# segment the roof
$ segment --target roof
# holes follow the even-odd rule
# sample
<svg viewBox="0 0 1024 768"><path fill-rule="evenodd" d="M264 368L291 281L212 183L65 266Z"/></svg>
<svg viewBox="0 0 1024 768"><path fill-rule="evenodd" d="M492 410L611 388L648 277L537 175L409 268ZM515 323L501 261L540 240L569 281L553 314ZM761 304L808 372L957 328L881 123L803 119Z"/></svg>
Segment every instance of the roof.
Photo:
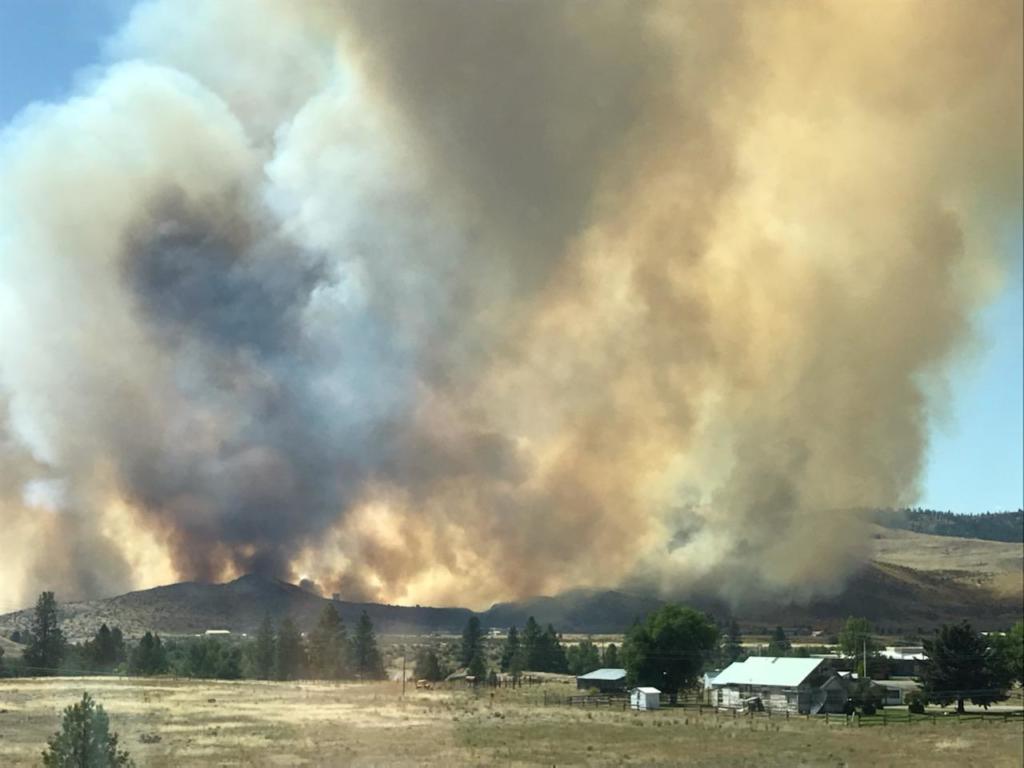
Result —
<svg viewBox="0 0 1024 768"><path fill-rule="evenodd" d="M638 687L631 690L631 692L638 692L646 694L660 694L660 690L656 688L652 687Z"/></svg>
<svg viewBox="0 0 1024 768"><path fill-rule="evenodd" d="M595 680L616 681L625 678L627 670L618 668L601 668L588 673L584 675L578 676L578 679L587 680Z"/></svg>
<svg viewBox="0 0 1024 768"><path fill-rule="evenodd" d="M808 658L751 657L742 662L734 662L710 682L715 686L735 684L744 685L758 685L784 687L795 687L799 685L823 663L823 659Z"/></svg>

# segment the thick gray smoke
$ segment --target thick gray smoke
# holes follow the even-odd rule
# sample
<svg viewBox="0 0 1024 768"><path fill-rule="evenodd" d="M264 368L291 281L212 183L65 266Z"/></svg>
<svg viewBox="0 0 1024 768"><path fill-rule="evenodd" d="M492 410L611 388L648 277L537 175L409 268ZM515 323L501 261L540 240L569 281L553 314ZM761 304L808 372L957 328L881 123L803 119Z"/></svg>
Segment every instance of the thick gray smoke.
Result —
<svg viewBox="0 0 1024 768"><path fill-rule="evenodd" d="M362 598L471 604L582 585L634 583L670 592L709 585L734 602L765 592L811 593L836 589L864 555L858 521L830 509L913 502L932 404L941 400L942 373L970 337L969 317L1001 281L998 236L1021 211L1021 8L1019 2L887 4L824 3L422 2L153 1L140 3L109 46L109 64L66 103L29 107L0 140L0 390L6 402L0 498L7 528L7 598L54 586L70 598L185 577L215 579L257 570Z"/></svg>

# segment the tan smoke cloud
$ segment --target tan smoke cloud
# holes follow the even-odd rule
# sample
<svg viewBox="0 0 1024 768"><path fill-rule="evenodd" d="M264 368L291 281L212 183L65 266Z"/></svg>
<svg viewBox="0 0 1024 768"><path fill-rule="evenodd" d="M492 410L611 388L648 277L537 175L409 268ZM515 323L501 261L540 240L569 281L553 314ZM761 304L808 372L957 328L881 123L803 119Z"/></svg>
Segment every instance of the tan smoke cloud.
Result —
<svg viewBox="0 0 1024 768"><path fill-rule="evenodd" d="M267 1L206 3L198 16L176 1L141 4L110 49L117 63L79 99L27 113L3 137L0 234L5 239L0 310L18 340L0 349L0 377L11 401L11 433L38 468L3 481L17 491L36 476L57 477L68 489L60 512L80 546L65 554L80 592L93 593L167 577L169 564L146 569L137 552L164 553L179 577L220 578L254 568L360 598L475 605L582 585L630 584L672 594L705 589L738 603L769 592L804 596L837 588L865 555L866 539L849 507L913 503L926 445L928 415L946 369L970 337L971 313L993 292L1003 272L998 240L1021 211L1021 7L1018 2L826 3L342 3L335 7ZM97 547L113 550L118 568L93 572ZM42 575L13 588L28 592L46 582Z"/></svg>

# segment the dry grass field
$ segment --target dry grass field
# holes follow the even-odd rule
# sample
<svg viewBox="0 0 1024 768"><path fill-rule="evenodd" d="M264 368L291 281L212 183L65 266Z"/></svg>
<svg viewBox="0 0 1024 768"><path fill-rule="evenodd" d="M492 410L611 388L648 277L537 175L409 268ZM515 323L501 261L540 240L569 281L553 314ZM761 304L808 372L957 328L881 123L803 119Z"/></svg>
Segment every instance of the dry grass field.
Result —
<svg viewBox="0 0 1024 768"><path fill-rule="evenodd" d="M124 744L140 766L379 766L667 765L852 766L1021 766L1024 755L1021 723L954 723L857 729L798 719L744 721L675 709L649 713L539 705L539 688L491 691L409 691L402 701L397 683L365 684L226 682L97 678L0 680L0 766L36 765L47 738L57 727L60 709L88 690L104 705Z"/></svg>

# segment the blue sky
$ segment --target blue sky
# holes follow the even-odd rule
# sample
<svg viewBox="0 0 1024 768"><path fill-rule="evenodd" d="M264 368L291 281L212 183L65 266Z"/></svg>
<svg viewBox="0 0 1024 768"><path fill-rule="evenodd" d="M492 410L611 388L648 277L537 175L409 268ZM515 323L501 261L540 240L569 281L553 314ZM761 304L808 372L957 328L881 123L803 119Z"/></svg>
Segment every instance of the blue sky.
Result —
<svg viewBox="0 0 1024 768"><path fill-rule="evenodd" d="M966 512L1024 507L1024 323L1024 277L1022 273L1022 233L1018 227L1005 246L1015 267L1001 295L976 318L981 353L951 371L952 401L948 410L949 418L931 425L930 447L919 506ZM132 0L0 0L0 124L5 124L31 101L59 101L72 91L76 72L99 61L103 39L125 19Z"/></svg>

